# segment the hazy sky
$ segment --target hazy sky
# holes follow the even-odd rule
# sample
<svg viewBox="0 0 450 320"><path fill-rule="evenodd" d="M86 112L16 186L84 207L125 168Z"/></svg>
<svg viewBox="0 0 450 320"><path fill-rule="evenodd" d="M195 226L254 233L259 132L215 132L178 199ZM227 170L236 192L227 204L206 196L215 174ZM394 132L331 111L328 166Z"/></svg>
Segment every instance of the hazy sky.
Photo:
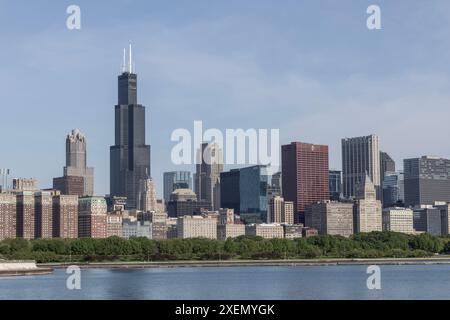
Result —
<svg viewBox="0 0 450 320"><path fill-rule="evenodd" d="M88 136L88 165L95 167L96 194L109 193L109 146L114 143L114 106L117 102L117 79L122 57L122 48L132 41L138 79L138 101L147 107L147 139L152 147L152 175L156 179L159 196L162 192L162 172L187 168L171 165L170 151L175 144L169 140L172 131L178 128L192 129L194 120L203 120L204 128L280 128L281 142L300 141L330 145L330 167L341 168L340 138L375 133L380 136L382 149L390 154L401 167L401 159L428 154L450 157L450 4L449 0L343 1L321 0L299 1L224 0L148 1L0 1L0 109L0 168L11 168L14 177L36 177L41 188L51 187L53 177L61 176L65 160L65 136L72 128L79 128ZM82 12L82 30L70 32L66 27L66 7L71 4L80 5ZM382 31L369 31L366 27L366 9L371 4L378 4L382 11Z"/></svg>

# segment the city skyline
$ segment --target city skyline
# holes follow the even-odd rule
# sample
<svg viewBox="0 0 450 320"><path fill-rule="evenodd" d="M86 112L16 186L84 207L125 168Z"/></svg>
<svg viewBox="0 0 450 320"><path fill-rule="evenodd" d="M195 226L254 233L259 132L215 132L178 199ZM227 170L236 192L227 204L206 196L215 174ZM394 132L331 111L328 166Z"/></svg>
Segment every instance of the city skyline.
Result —
<svg viewBox="0 0 450 320"><path fill-rule="evenodd" d="M136 66L142 84L139 98L148 108L146 118L149 128L146 133L147 140L159 154L153 156L153 176L156 181L158 197L162 197L163 171L186 170L184 166L170 165L170 132L177 128L191 128L194 120L203 119L207 127L228 128L280 128L281 145L300 140L330 146L330 168L340 169L340 138L374 134L380 135L381 149L391 155L401 168L403 159L432 155L450 158L450 152L444 141L448 134L444 122L448 101L448 48L435 43L449 37L442 31L432 39L433 49L441 52L436 57L429 50L425 53L412 53L415 45L404 41L392 42L402 35L417 37L424 51L431 40L424 39L428 29L438 24L440 30L448 30L444 17L449 5L444 2L425 4L402 13L401 19L392 16L389 9L402 5L379 2L383 10L383 30L376 34L369 32L364 25L366 4L292 4L298 11L287 12L266 2L252 15L247 4L238 9L234 3L225 8L220 4L209 5L210 12L183 18L176 12L164 12L164 5L158 4L154 14L137 12L148 4L137 3L127 14L134 15L137 20L123 29L113 26L113 18L123 9L120 4L110 7L112 20L102 18L97 5L79 1L86 20L78 34L65 29L64 7L45 5L40 20L33 16L33 5L1 3L0 20L8 25L0 31L7 41L17 37L0 55L3 61L11 61L0 72L0 84L9 91L4 93L5 105L18 106L1 110L6 120L0 129L2 148L2 167L10 168L12 177L36 177L41 188L50 187L52 178L60 175L61 164L65 162L62 137L73 128L80 128L88 138L89 165L96 169L95 186L96 194L103 195L109 193L109 173L108 146L113 144L113 117L111 106L115 104L115 77L119 71L122 46L130 41L135 44ZM245 41L262 26L273 43L257 37L250 44ZM418 27L409 21L423 9L429 13ZM251 19L252 23L240 36L234 35L233 23L240 27L247 26L244 19ZM316 37L321 39L320 43L308 36L310 26L318 26ZM273 11L272 19L264 26L260 14ZM336 51L335 57L324 57L321 53L325 48ZM338 25L342 27L333 41L330 30ZM148 34L133 31L142 24L148 27ZM49 115L54 119L51 130L44 130ZM22 130L11 139L9 133L15 131L19 120ZM289 21L298 21L298 29L289 29ZM4 14L10 11L19 20L13 21ZM203 29L210 29L206 34L211 44L203 39ZM34 30L19 25L27 20ZM358 44L346 49L351 38ZM433 119L422 124L424 115ZM205 81L211 74L213 69L213 81ZM377 59L381 54L388 55L387 59ZM27 88L27 94L21 95L23 86ZM194 173L194 167L189 165L188 170ZM277 37L281 31L287 37ZM318 16L324 17L318 25Z"/></svg>

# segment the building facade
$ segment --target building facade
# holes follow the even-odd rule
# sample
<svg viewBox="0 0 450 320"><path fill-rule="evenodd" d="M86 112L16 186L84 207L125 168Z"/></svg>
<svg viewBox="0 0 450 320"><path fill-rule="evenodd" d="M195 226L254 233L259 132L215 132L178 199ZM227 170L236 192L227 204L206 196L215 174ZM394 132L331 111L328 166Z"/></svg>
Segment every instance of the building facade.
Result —
<svg viewBox="0 0 450 320"><path fill-rule="evenodd" d="M256 165L258 166L247 167L240 169L239 187L240 193L240 217L248 223L256 223L267 222L267 200L268 174L265 166Z"/></svg>
<svg viewBox="0 0 450 320"><path fill-rule="evenodd" d="M79 208L78 229L79 237L102 238L107 238L107 207L106 200L102 197L93 196L95 197L81 197L79 200Z"/></svg>
<svg viewBox="0 0 450 320"><path fill-rule="evenodd" d="M63 177L55 178L53 181L53 188L60 191L63 195L92 196L94 192L94 169L87 166L87 143L85 135L82 134L79 129L75 129L66 136L66 165L64 168Z"/></svg>
<svg viewBox="0 0 450 320"><path fill-rule="evenodd" d="M73 239L78 237L78 196L70 195L62 195L58 194L53 197L53 237L67 239Z"/></svg>
<svg viewBox="0 0 450 320"><path fill-rule="evenodd" d="M195 192L197 195L198 201L202 201L211 203L213 209L216 210L220 209L220 174L223 170L223 151L217 143L202 143L197 152L196 163L195 186Z"/></svg>
<svg viewBox="0 0 450 320"><path fill-rule="evenodd" d="M310 227L318 230L318 233L322 235L328 234L329 235L339 235L347 237L353 234L354 227L353 222L353 203L335 202L327 200L315 203L307 207L306 217L306 227Z"/></svg>
<svg viewBox="0 0 450 320"><path fill-rule="evenodd" d="M7 239L11 239L16 237L17 228L16 211L17 213L16 204L16 196L12 194L0 193L0 241Z"/></svg>
<svg viewBox="0 0 450 320"><path fill-rule="evenodd" d="M217 219L207 218L200 216L184 216L177 219L177 237L182 239L191 238L198 238L217 239Z"/></svg>
<svg viewBox="0 0 450 320"><path fill-rule="evenodd" d="M402 203L404 203L404 176L403 172L386 172L384 178L382 185L383 205L385 207L392 207Z"/></svg>
<svg viewBox="0 0 450 320"><path fill-rule="evenodd" d="M228 172L222 172L220 175L220 192L221 208L230 208L234 209L234 212L238 214L240 213L240 169L234 169Z"/></svg>
<svg viewBox="0 0 450 320"><path fill-rule="evenodd" d="M311 144L298 142L294 142L290 144L282 146L282 188L283 198L287 201L292 201L294 205L295 223L304 223L306 207L315 202L329 199L329 175L328 152L328 146Z"/></svg>
<svg viewBox="0 0 450 320"><path fill-rule="evenodd" d="M294 224L294 203L291 201L286 201L281 197L277 196L269 199L269 206L268 210L270 214L268 223L290 224L290 225Z"/></svg>
<svg viewBox="0 0 450 320"><path fill-rule="evenodd" d="M397 232L401 233L412 234L414 233L413 218L413 211L408 208L395 207L383 209L383 219L382 217L383 225L383 231Z"/></svg>
<svg viewBox="0 0 450 320"><path fill-rule="evenodd" d="M265 239L280 238L284 238L284 229L282 225L278 224L250 224L245 226L245 234L248 236L256 236L261 237Z"/></svg>
<svg viewBox="0 0 450 320"><path fill-rule="evenodd" d="M450 202L450 160L436 157L424 156L420 158L406 159L404 161L404 183L405 205L408 206L433 205L436 201Z"/></svg>
<svg viewBox="0 0 450 320"><path fill-rule="evenodd" d="M375 135L370 135L368 136L342 139L343 190L343 196L346 198L351 198L355 197L357 183L359 183L368 175L374 184L377 194L377 199L381 200L381 193L380 188L381 184L380 179L380 146L379 137Z"/></svg>
<svg viewBox="0 0 450 320"><path fill-rule="evenodd" d="M192 181L191 172L187 171L173 171L171 172L164 172L163 177L163 192L164 202L169 202L171 193L177 189L193 189Z"/></svg>
<svg viewBox="0 0 450 320"><path fill-rule="evenodd" d="M382 231L382 204L380 200L377 200L375 187L369 176L366 176L364 180L359 183L356 188L355 216L354 217L354 233L367 233L375 231Z"/></svg>
<svg viewBox="0 0 450 320"><path fill-rule="evenodd" d="M338 170L330 170L329 173L329 184L330 200L335 201L339 201L341 197L342 189L342 172Z"/></svg>

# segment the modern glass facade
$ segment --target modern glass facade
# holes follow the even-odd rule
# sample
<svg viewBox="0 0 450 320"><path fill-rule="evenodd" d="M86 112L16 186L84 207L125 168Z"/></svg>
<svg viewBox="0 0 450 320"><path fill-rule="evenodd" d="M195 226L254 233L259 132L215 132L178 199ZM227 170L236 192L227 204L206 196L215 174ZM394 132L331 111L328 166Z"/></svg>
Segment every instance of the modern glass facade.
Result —
<svg viewBox="0 0 450 320"><path fill-rule="evenodd" d="M164 199L166 203L170 200L170 196L173 191L177 189L192 189L192 181L191 172L187 171L173 171L171 172L164 172L163 177Z"/></svg>
<svg viewBox="0 0 450 320"><path fill-rule="evenodd" d="M268 176L265 166L254 166L240 169L240 179L239 183L240 191L240 217L248 223L257 222L267 222L267 198Z"/></svg>
<svg viewBox="0 0 450 320"><path fill-rule="evenodd" d="M236 214L240 213L240 169L234 169L228 172L222 172L220 175L220 194L221 208L233 209Z"/></svg>
<svg viewBox="0 0 450 320"><path fill-rule="evenodd" d="M342 188L341 171L335 170L330 170L329 173L329 183L330 199L336 201L340 199L341 191L342 193Z"/></svg>
<svg viewBox="0 0 450 320"><path fill-rule="evenodd" d="M386 172L385 175L382 186L383 198L383 206L386 208L395 206L399 204L399 202L404 202L404 176L403 172Z"/></svg>

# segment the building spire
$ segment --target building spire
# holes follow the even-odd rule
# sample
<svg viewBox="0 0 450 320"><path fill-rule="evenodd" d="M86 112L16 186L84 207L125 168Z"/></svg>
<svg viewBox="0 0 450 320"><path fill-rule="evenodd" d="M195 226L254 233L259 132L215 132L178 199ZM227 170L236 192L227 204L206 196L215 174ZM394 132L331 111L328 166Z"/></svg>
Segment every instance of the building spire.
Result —
<svg viewBox="0 0 450 320"><path fill-rule="evenodd" d="M130 42L129 47L129 68L128 70L130 74L133 73L132 57L132 46Z"/></svg>
<svg viewBox="0 0 450 320"><path fill-rule="evenodd" d="M126 48L123 48L123 56L122 69L122 73L125 73L126 71Z"/></svg>

